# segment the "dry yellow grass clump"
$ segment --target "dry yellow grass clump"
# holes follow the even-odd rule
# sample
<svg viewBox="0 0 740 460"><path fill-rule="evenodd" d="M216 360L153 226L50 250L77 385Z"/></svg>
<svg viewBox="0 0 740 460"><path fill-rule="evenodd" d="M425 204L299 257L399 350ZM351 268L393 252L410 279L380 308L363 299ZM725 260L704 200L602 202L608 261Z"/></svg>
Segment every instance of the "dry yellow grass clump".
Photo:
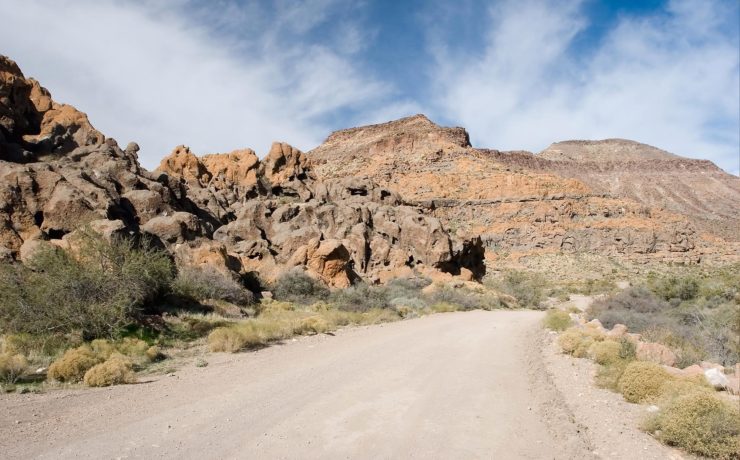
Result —
<svg viewBox="0 0 740 460"><path fill-rule="evenodd" d="M137 380L133 369L133 363L129 357L116 353L108 358L105 362L95 365L86 372L84 376L84 383L89 386L94 387L99 387L120 384L133 383Z"/></svg>
<svg viewBox="0 0 740 460"><path fill-rule="evenodd" d="M98 355L88 346L83 346L73 349L67 350L62 357L50 365L47 375L49 379L64 382L77 382L83 379L84 375L88 370L102 361Z"/></svg>
<svg viewBox="0 0 740 460"><path fill-rule="evenodd" d="M589 350L594 343L604 340L604 335L597 330L589 327L581 328L572 327L563 332L558 339L558 342L564 352L580 358L588 356Z"/></svg>
<svg viewBox="0 0 740 460"><path fill-rule="evenodd" d="M656 435L660 440L670 445L680 447L692 453L718 459L736 459L740 457L740 409L736 406L723 401L710 391L694 390L676 397L646 423L645 428Z"/></svg>
<svg viewBox="0 0 740 460"><path fill-rule="evenodd" d="M664 369L659 365L651 362L633 361L627 365L622 375L619 379L618 386L619 390L627 401L635 403L640 403L654 401L660 397L664 386L668 381L672 380L672 376Z"/></svg>
<svg viewBox="0 0 740 460"><path fill-rule="evenodd" d="M563 331L567 329L571 324L571 319L569 313L565 311L556 309L552 309L547 312L545 317L543 321L544 326L549 329L556 331Z"/></svg>
<svg viewBox="0 0 740 460"><path fill-rule="evenodd" d="M605 341L595 342L589 347L589 355L597 364L606 365L617 363L621 358L620 354L622 347L621 343L611 340L603 340Z"/></svg>
<svg viewBox="0 0 740 460"><path fill-rule="evenodd" d="M22 354L6 353L2 353L0 356L0 380L1 380L9 384L15 383L25 372L28 366L28 361Z"/></svg>

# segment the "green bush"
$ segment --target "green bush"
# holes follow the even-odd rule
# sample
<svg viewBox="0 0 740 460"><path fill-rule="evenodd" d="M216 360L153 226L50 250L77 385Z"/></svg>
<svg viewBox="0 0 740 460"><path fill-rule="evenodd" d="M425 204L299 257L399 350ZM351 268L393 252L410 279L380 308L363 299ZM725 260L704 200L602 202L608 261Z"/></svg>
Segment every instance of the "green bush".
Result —
<svg viewBox="0 0 740 460"><path fill-rule="evenodd" d="M654 432L659 439L668 444L682 448L692 453L716 459L737 459L740 455L740 411L736 405L732 405L720 399L712 393L700 391L696 391L677 397L653 417L647 424L649 431Z"/></svg>
<svg viewBox="0 0 740 460"><path fill-rule="evenodd" d="M391 307L388 291L384 286L373 286L366 284L358 284L345 289L336 291L331 294L330 301L336 305L339 310L354 312L365 312L376 309L385 309Z"/></svg>
<svg viewBox="0 0 740 460"><path fill-rule="evenodd" d="M210 300L220 300L239 305L248 305L254 303L254 295L231 277L209 266L203 267L182 267L172 284L172 292L177 296L199 302Z"/></svg>
<svg viewBox="0 0 740 460"><path fill-rule="evenodd" d="M596 342L592 344L589 350L589 354L595 362L602 365L606 365L615 363L622 359L620 356L622 349L622 345L618 342L610 340L605 340L600 342Z"/></svg>
<svg viewBox="0 0 740 460"><path fill-rule="evenodd" d="M509 271L504 274L502 281L487 281L487 284L503 292L516 298L520 306L528 308L534 308L539 309L546 296L546 281L543 276L537 273L520 271Z"/></svg>
<svg viewBox="0 0 740 460"><path fill-rule="evenodd" d="M655 363L639 361L633 361L627 365L618 383L618 388L626 400L630 402L637 403L649 402L654 401L661 396L663 387L666 382L672 378L663 367Z"/></svg>
<svg viewBox="0 0 740 460"><path fill-rule="evenodd" d="M712 275L705 279L686 277L653 278L650 284L658 294L643 286L632 288L593 303L589 311L589 316L600 320L605 327L610 328L619 323L624 324L633 332L640 333L647 340L661 343L675 350L678 358L677 365L683 367L708 359L730 367L740 360L740 298L714 295L718 292L731 294L737 290L732 283L740 283L740 278L737 274L733 277L721 271L717 276ZM713 297L704 297L709 292ZM663 300L670 297L670 301Z"/></svg>
<svg viewBox="0 0 740 460"><path fill-rule="evenodd" d="M279 276L272 287L272 291L275 298L277 300L308 305L328 298L330 293L329 289L320 282L306 274L303 270L298 269L294 269L286 272Z"/></svg>
<svg viewBox="0 0 740 460"><path fill-rule="evenodd" d="M596 382L597 386L615 391L619 391L619 381L623 374L629 362L628 360L621 360L598 367L596 375Z"/></svg>
<svg viewBox="0 0 740 460"><path fill-rule="evenodd" d="M79 250L76 256L59 249L45 249L38 252L25 266L0 263L0 329L6 332L42 335L81 332L86 339L116 335L122 327L134 321L142 307L167 289L172 277L172 264L164 252L135 246L132 240L118 239L108 242L101 237L90 233L82 233L79 242Z"/></svg>
<svg viewBox="0 0 740 460"><path fill-rule="evenodd" d="M549 329L556 331L563 331L567 329L571 324L570 315L566 312L562 310L552 309L547 311L546 315L543 321L544 326Z"/></svg>
<svg viewBox="0 0 740 460"><path fill-rule="evenodd" d="M696 298L700 290L700 284L698 280L693 277L685 277L669 276L653 280L650 287L654 293L666 301L674 299L678 299L684 301Z"/></svg>

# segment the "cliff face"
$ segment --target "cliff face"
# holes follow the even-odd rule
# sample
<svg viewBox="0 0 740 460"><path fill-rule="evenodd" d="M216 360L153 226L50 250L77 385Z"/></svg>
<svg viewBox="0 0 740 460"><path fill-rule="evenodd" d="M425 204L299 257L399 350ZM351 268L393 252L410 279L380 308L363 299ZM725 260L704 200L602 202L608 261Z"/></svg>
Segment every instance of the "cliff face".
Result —
<svg viewBox="0 0 740 460"><path fill-rule="evenodd" d="M124 149L94 129L84 114L71 107L53 102L48 92L35 81L25 78L14 62L0 56L0 257L25 259L41 244L67 245L69 235L86 224L107 235L120 234L145 235L170 251L179 265L211 265L224 272L236 275L256 271L268 281L289 267L302 266L332 286L346 286L357 279L381 282L400 270L414 269L426 273L444 271L453 274L483 275L481 243L476 239L451 238L438 219L424 215L421 208L402 203L398 195L369 180L348 177L334 180L318 181L303 153L286 144L275 143L263 161L250 149L198 157L181 145L152 173L141 168L137 159L138 146L132 143Z"/></svg>
<svg viewBox="0 0 740 460"><path fill-rule="evenodd" d="M701 196L695 200L722 199L704 217L722 208L721 220L728 228L737 214L729 210L740 197L737 181L706 161L684 159L660 150L629 141L617 140L591 142L583 141L559 143L541 155L524 152L502 152L472 148L460 128L440 128L421 115L389 123L335 133L308 155L319 178L363 175L400 193L405 200L420 205L458 234L481 236L490 260L502 253L522 256L558 252L588 252L640 261L666 261L695 262L704 257L737 257L737 248L717 241L706 221L690 218L696 209L674 205L664 195L647 193L647 189L655 190L659 183L644 171L641 176L631 174L649 165L655 175L662 168L684 172L688 182L683 188ZM703 189L695 186L701 176L706 184ZM720 182L716 188L711 181Z"/></svg>

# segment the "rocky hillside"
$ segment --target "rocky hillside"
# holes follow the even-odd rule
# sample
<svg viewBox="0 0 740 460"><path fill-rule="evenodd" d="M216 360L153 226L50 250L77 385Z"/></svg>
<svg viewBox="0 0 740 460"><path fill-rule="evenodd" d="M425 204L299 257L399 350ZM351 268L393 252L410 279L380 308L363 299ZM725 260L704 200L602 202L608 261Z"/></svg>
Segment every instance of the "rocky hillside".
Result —
<svg viewBox="0 0 740 460"><path fill-rule="evenodd" d="M336 132L308 155L317 174L323 178L353 175L367 177L398 192L408 201L424 207L428 214L440 218L447 227L461 235L480 235L490 260L502 254L523 256L538 253L585 252L619 257L637 261L667 261L696 262L704 257L719 258L737 256L736 248L718 243L713 235L704 235L706 227L699 227L681 212L687 209L675 209L658 197L633 199L642 196L638 178L624 186L631 193L624 193L590 179L606 168L628 171L641 161L665 163L675 169L685 169L686 162L709 163L696 160L685 160L654 148L646 156L650 159L642 160L639 144L628 141L606 141L602 143L572 142L556 145L546 154L536 156L527 152L502 152L472 148L463 128L441 128L422 115L418 115L388 123ZM736 180L712 166L711 170L730 177L721 180L728 184L711 192L719 195L727 194L726 204L715 205L728 208L740 198ZM622 153L629 161L619 160Z"/></svg>
<svg viewBox="0 0 740 460"><path fill-rule="evenodd" d="M599 141L573 141L554 143L537 156L551 161L545 166L564 176L578 179L600 192L631 199L650 207L663 209L684 215L700 229L717 235L729 241L740 242L740 179L725 172L709 161L684 158L644 144L616 139Z"/></svg>
<svg viewBox="0 0 740 460"><path fill-rule="evenodd" d="M546 254L587 253L640 262L661 261L688 263L739 256L737 246L719 240L712 232L737 240L738 181L708 162L684 159L631 141L570 142L554 144L539 156L526 152L503 152L472 148L465 129L439 127L421 114L388 123L333 132L321 146L305 154L285 143L275 143L263 159L250 149L198 157L185 146L178 147L151 173L138 164L136 143L123 148L94 128L85 115L71 106L57 103L37 81L25 77L12 60L0 58L0 257L24 260L43 244L69 245L70 235L86 224L107 235L122 234L146 237L170 251L180 266L208 264L236 277L255 272L268 281L290 267L302 267L331 286L346 286L359 279L377 283L411 271L428 274L447 273L468 279L484 275L491 261Z"/></svg>
<svg viewBox="0 0 740 460"><path fill-rule="evenodd" d="M483 272L481 240L452 238L438 219L424 214L422 208L403 203L397 194L369 180L352 177L322 181L317 179L303 153L286 144L275 143L262 161L249 149L198 158L185 147L178 147L154 173L139 167L136 143L123 148L94 129L84 114L69 106L55 103L45 89L32 79L26 79L14 62L0 56L0 257L26 260L40 245L68 245L71 234L85 224L106 235L121 234L145 236L171 251L179 266L208 264L237 277L254 271L268 281L287 268L300 265L332 286L345 286L357 279L381 281L401 271L415 269L424 273L445 272L470 278Z"/></svg>

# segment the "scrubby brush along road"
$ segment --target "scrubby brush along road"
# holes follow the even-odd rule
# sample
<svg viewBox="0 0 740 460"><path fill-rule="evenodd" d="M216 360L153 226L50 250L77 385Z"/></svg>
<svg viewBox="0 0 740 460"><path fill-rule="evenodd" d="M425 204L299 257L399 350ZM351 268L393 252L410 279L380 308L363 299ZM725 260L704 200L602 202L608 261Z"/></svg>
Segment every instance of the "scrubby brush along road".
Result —
<svg viewBox="0 0 740 460"><path fill-rule="evenodd" d="M145 383L89 390L54 391L41 395L0 395L0 450L5 458L496 458L591 458L591 446L544 370L539 346L541 311L478 311L435 315L386 325L339 330L336 335L306 337L251 353L209 355L208 367L187 367L173 375L158 376Z"/></svg>

